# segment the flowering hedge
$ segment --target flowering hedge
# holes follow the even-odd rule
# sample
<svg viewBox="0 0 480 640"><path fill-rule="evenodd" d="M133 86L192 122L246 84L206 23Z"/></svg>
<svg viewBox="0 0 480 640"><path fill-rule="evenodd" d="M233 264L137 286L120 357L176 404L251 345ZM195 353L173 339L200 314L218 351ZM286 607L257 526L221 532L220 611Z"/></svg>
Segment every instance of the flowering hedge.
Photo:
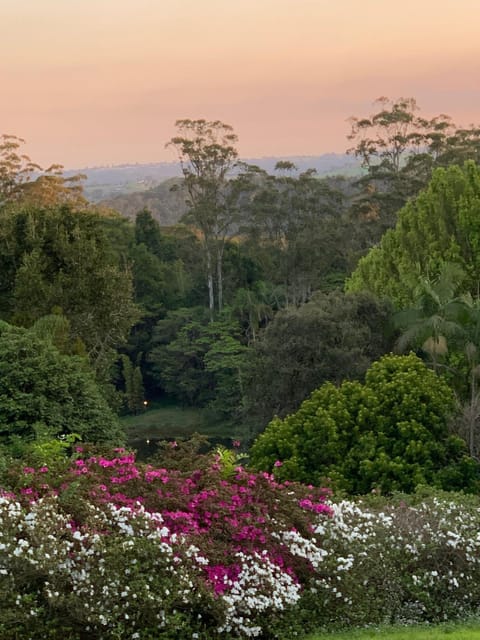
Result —
<svg viewBox="0 0 480 640"><path fill-rule="evenodd" d="M132 640L240 638L291 638L315 627L443 620L478 612L480 594L480 511L478 498L452 494L403 498L388 503L378 498L354 502L327 502L326 492L303 485L277 482L271 474L250 472L225 456L193 458L183 467L180 459L164 464L138 464L132 454L119 449L111 456L79 449L67 465L54 471L49 465L13 467L4 475L0 504L0 637L4 640L23 638L61 640Z"/></svg>
<svg viewBox="0 0 480 640"><path fill-rule="evenodd" d="M332 509L325 504L325 492L296 484L278 483L269 473L252 474L240 466L228 470L215 458L199 470L184 472L136 462L133 454L118 449L114 456L90 455L80 447L64 472L53 474L46 465L10 470L7 489L0 499L0 637L67 638L179 638L248 637L265 635L273 619L300 599L302 590L309 585L324 554L311 533L318 519L328 517Z"/></svg>
<svg viewBox="0 0 480 640"><path fill-rule="evenodd" d="M388 501L368 498L354 502L347 500L332 505L334 515L327 521L319 522L314 534L319 538L326 553L321 575L307 595L316 605L316 624L329 627L386 623L404 624L422 622L433 622L479 615L480 609L480 504L477 497L446 493L423 489L420 493Z"/></svg>

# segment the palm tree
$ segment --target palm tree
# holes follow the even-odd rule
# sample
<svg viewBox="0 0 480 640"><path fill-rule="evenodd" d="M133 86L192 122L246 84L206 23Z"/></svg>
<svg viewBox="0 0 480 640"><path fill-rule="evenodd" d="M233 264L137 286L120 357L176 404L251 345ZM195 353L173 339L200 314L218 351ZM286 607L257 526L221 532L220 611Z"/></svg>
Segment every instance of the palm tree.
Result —
<svg viewBox="0 0 480 640"><path fill-rule="evenodd" d="M463 344L466 334L464 325L465 319L468 315L466 299L457 295L460 286L465 278L465 274L461 266L456 263L445 263L436 279L422 278L416 290L415 303L413 307L399 312L394 316L394 326L402 332L394 347L400 354L411 348L420 349L431 358L433 368L437 370L439 363L439 359L447 355L450 343Z"/></svg>
<svg viewBox="0 0 480 640"><path fill-rule="evenodd" d="M457 393L458 414L456 421L456 427L461 436L466 440L471 456L476 456L478 452L479 438L477 433L480 422L480 398L478 381L480 377L480 298L475 299L469 294L457 295L465 275L461 267L455 263L445 263L437 278L433 281L425 277L418 285L415 307L398 312L394 318L394 323L402 332L396 344L396 349L401 353L412 347L422 350L431 360L433 368L437 371L440 367L453 373L457 382L463 379L466 372L468 377L468 393ZM445 358L452 347L461 356L459 361L454 368L439 361Z"/></svg>
<svg viewBox="0 0 480 640"><path fill-rule="evenodd" d="M473 299L469 293L462 297L463 306L461 320L465 333L464 354L466 359L469 385L469 396L464 403L459 403L459 414L456 427L467 442L471 456L478 457L478 439L477 428L480 423L480 398L478 386L478 381L480 377L479 349L480 341L480 298Z"/></svg>

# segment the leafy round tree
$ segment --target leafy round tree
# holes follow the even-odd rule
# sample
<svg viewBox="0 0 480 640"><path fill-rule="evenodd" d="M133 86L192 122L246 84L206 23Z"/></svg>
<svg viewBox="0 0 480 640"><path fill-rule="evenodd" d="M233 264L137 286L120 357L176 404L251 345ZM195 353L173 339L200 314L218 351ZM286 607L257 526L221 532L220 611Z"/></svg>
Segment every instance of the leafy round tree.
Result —
<svg viewBox="0 0 480 640"><path fill-rule="evenodd" d="M30 441L40 434L54 437L61 434L78 433L84 441L96 442L121 443L124 437L115 415L111 411L96 385L94 377L83 358L63 355L49 342L38 337L34 332L0 322L0 441L8 445L15 437Z"/></svg>
<svg viewBox="0 0 480 640"><path fill-rule="evenodd" d="M445 262L457 263L465 272L463 289L475 295L478 289L478 275L480 268L480 169L474 162L468 161L463 167L455 166L436 170L427 189L399 211L396 227L386 232L378 245L372 248L366 256L362 258L347 284L349 291L369 291L377 296L390 298L398 308L410 306L414 301L419 279L423 277L436 278Z"/></svg>
<svg viewBox="0 0 480 640"><path fill-rule="evenodd" d="M433 484L445 489L474 488L479 476L479 468L476 462L467 456L465 444L459 437L450 435L448 426L454 403L453 394L443 379L427 368L419 358L411 354L407 356L388 355L373 364L367 372L365 383L344 382L339 388L328 382L316 390L297 412L282 420L275 418L252 446L251 459L254 467L274 471L279 478L321 483L328 478L335 486L352 493L361 494L376 489L387 493L395 490L412 491L418 484Z"/></svg>
<svg viewBox="0 0 480 640"><path fill-rule="evenodd" d="M316 292L309 302L297 308L290 308L276 314L256 343L249 364L248 400L255 423L264 426L275 415L284 416L297 410L312 391L325 381L331 381L339 385L343 380L362 378L371 363L393 347L393 342L387 331L390 307L367 293L349 294L335 291L328 294Z"/></svg>

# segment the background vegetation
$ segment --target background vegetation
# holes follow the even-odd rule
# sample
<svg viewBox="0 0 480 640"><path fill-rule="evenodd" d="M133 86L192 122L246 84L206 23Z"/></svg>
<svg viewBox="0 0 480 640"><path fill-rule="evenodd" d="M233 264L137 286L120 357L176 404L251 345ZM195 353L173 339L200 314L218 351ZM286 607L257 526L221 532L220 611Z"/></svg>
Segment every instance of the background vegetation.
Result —
<svg viewBox="0 0 480 640"><path fill-rule="evenodd" d="M319 177L314 170L281 159L270 169L239 161L233 127L220 121L179 119L177 135L167 143L178 152L180 177L146 194L152 202L168 189L168 202L175 210L165 227L134 193L135 216L124 217L105 202L88 202L82 190L82 175L66 175L59 164L44 170L23 154L21 138L0 137L0 501L7 511L11 508L30 522L28 496L60 491L44 473L73 474L77 439L111 450L130 441L146 459L158 454L163 465L141 470L163 474L179 439L197 429L209 433L220 447L211 459L204 448L175 460L174 474L211 471L221 493L236 474L247 483L231 492L249 493L247 475L267 481L272 491L301 481L299 492L327 484L336 491L330 529L315 521L321 544L306 534L299 547L327 554L321 575L293 540L282 538L287 558L279 562L273 528L269 560L258 560L260 531L278 507L272 498L256 525L223 513L251 542L242 571L257 581L265 569L265 583L255 583L256 595L270 599L259 633L283 635L310 627L432 620L476 613L478 578L475 552L478 505L466 493L478 494L480 437L480 312L478 275L480 263L480 129L458 127L446 116L422 118L414 98L379 99L370 118L351 118L350 152L362 169L345 176ZM167 616L170 629L209 634L214 628L248 637L249 624L238 621L243 591L230 609L207 590L201 594L211 622L194 623L175 599ZM103 465L127 467L112 484L134 481L123 505L129 514L113 538L122 547L136 498L142 503L150 489L135 484L140 472L127 453L125 461ZM32 609L53 638L50 596L30 610L30 578L11 587L13 561L9 554L4 593L16 593L23 603L27 630ZM84 480L74 479L51 512L61 522L76 505L69 500ZM96 493L80 503L88 513L102 508L94 498L108 489L110 509L115 492L94 472ZM341 495L394 496L381 505L336 504ZM419 506L413 496L425 484L443 491L464 491L454 497L429 498ZM276 571L293 594L281 616L274 587ZM179 490L172 520L193 517L193 503L184 504ZM142 534L132 543L146 564L152 559ZM187 580L203 575L183 548ZM304 516L318 506L307 493L296 506ZM91 536L94 522L75 511L72 519ZM88 476L102 453L79 465ZM30 474L50 480L34 487L24 484ZM356 544L363 555L355 555L348 546L369 522ZM194 505L212 498L206 483ZM13 556L21 538L11 523ZM238 584L218 558L233 591ZM403 537L398 540L390 533L393 521ZM116 617L109 627L112 639L120 622ZM118 553L104 541L106 557ZM253 473L241 466L246 454ZM167 517L158 504L158 523Z"/></svg>

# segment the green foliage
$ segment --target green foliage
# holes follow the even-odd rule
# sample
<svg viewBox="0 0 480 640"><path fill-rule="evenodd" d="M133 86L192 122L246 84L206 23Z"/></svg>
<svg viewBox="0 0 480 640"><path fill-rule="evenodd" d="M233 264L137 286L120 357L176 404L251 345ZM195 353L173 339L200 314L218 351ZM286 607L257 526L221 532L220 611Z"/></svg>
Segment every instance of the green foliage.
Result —
<svg viewBox="0 0 480 640"><path fill-rule="evenodd" d="M140 244L132 247L129 254L133 263L132 270L135 300L142 308L146 314L157 316L166 308L170 309L178 307L185 302L192 287L192 277L187 271L182 260L177 260L170 262L163 261L150 251L146 245Z"/></svg>
<svg viewBox="0 0 480 640"><path fill-rule="evenodd" d="M50 473L63 472L67 467L69 463L68 459L72 451L73 445L82 438L76 433L71 433L52 438L47 429L43 432L37 428L35 441L31 442L25 447L22 459L37 468L43 467L47 467Z"/></svg>
<svg viewBox="0 0 480 640"><path fill-rule="evenodd" d="M123 441L123 435L116 418L108 407L98 388L85 360L76 356L61 355L52 344L37 337L34 332L10 326L3 322L0 326L0 440L5 444L20 443L19 439L26 441L51 439L60 434L79 434L84 441L117 443Z"/></svg>
<svg viewBox="0 0 480 640"><path fill-rule="evenodd" d="M342 215L345 210L344 200L341 192L326 181L316 177L314 169L295 175L296 166L286 162L277 164L277 174L273 175L252 171L250 187L252 194L242 221L242 229L252 247L252 254L262 266L266 277L274 284L282 287L287 304L297 305L309 299L313 290L321 288L325 285L325 275L333 271L345 272L347 268L345 252L345 221Z"/></svg>
<svg viewBox="0 0 480 640"><path fill-rule="evenodd" d="M278 313L255 343L253 354L249 361L248 401L257 423L262 427L276 414L282 416L296 410L309 393L325 381L330 380L338 384L346 378L360 378L372 362L391 348L391 339L388 334L389 306L378 301L369 294L346 294L336 291L329 294L316 293L309 302L297 308L290 308Z"/></svg>
<svg viewBox="0 0 480 640"><path fill-rule="evenodd" d="M438 277L434 280L427 278L422 278L415 292L415 303L412 308L403 310L394 315L394 323L403 331L397 343L397 347L400 352L405 351L407 347L420 348L431 357L435 365L438 358L446 355L452 345L462 340L464 333L462 326L462 317L465 317L467 310L465 302L455 295L465 278L465 273L456 263L444 263Z"/></svg>
<svg viewBox="0 0 480 640"><path fill-rule="evenodd" d="M138 212L135 218L135 225L134 229L135 235L135 243L138 245L142 244L146 246L151 253L159 258L163 258L163 244L164 244L159 224L157 223L148 209L143 209L142 211Z"/></svg>
<svg viewBox="0 0 480 640"><path fill-rule="evenodd" d="M132 279L128 269L119 266L110 252L100 216L92 213L74 211L67 207L43 209L32 207L17 209L6 209L1 212L1 236L0 267L4 276L0 284L4 302L0 309L3 317L25 326L30 326L40 318L51 314L54 308L61 309L69 324L71 342L81 341L100 380L108 381L110 373L109 369L115 357L115 349L126 341L130 329L139 315L132 299Z"/></svg>
<svg viewBox="0 0 480 640"><path fill-rule="evenodd" d="M275 291L264 282L259 281L251 288L245 288L241 287L236 290L234 299L229 307L229 311L230 315L238 320L243 328L248 341L256 342L260 328L265 325L273 318L277 304L275 300Z"/></svg>
<svg viewBox="0 0 480 640"><path fill-rule="evenodd" d="M445 488L475 490L478 486L480 475L478 464L466 456L465 444L460 438L450 435L448 427L454 404L453 395L447 384L414 355L404 356L386 355L367 370L365 385L358 382L343 382L339 388L328 382L318 389L303 403L298 411L283 420L274 419L252 447L251 460L254 467L274 471L279 478L319 483L328 477L334 485L351 493L362 494L375 489L386 493L397 490L412 491L418 484L432 484Z"/></svg>
<svg viewBox="0 0 480 640"><path fill-rule="evenodd" d="M85 348L79 338L77 344L72 344L71 335L70 323L67 318L63 315L60 309L53 309L54 313L38 318L32 326L31 329L37 336L43 340L51 342L62 354L74 354L75 352L79 355L86 355Z"/></svg>
<svg viewBox="0 0 480 640"><path fill-rule="evenodd" d="M210 323L202 311L190 309L182 309L168 314L166 318L158 322L154 338L156 344L149 356L155 378L162 389L171 394L184 404L196 406L209 406L219 412L229 416L237 416L243 404L244 396L243 370L245 365L247 349L240 341L239 327L235 321L219 320Z"/></svg>
<svg viewBox="0 0 480 640"><path fill-rule="evenodd" d="M144 409L145 394L141 369L138 365L133 365L128 357L124 355L121 357L122 365L122 372L125 390L125 401L128 411L134 414L136 414Z"/></svg>
<svg viewBox="0 0 480 640"><path fill-rule="evenodd" d="M216 463L219 467L220 473L223 478L229 479L234 477L242 463L247 457L245 454L239 454L235 451L231 449L228 449L222 446L218 446L215 450L215 455Z"/></svg>
<svg viewBox="0 0 480 640"><path fill-rule="evenodd" d="M347 284L348 291L368 290L378 296L390 298L398 308L412 305L420 277L437 277L445 261L457 263L465 272L464 291L470 291L474 296L478 289L480 265L480 169L472 162L466 162L462 168L457 166L436 170L427 189L400 211L395 229L387 231L379 245L373 248L359 263Z"/></svg>

